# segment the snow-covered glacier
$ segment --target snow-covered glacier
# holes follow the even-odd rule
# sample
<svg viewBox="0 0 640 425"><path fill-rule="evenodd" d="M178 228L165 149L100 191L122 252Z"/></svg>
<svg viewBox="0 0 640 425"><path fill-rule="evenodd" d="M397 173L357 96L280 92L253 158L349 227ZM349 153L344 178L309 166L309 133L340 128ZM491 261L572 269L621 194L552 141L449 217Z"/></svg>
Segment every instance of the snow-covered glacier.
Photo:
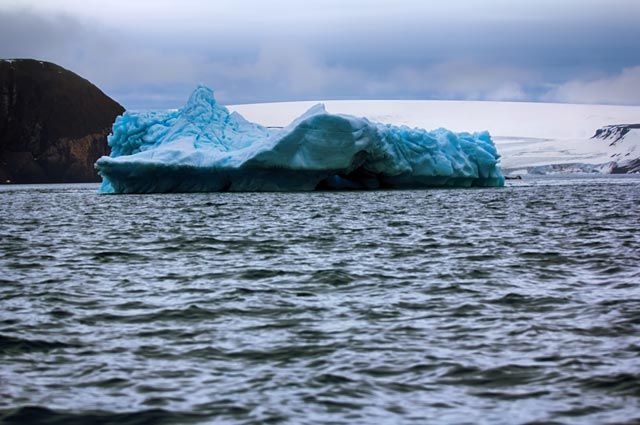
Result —
<svg viewBox="0 0 640 425"><path fill-rule="evenodd" d="M505 180L498 164L499 155L488 132L457 134L442 128L434 131L377 123L364 118L328 113L322 104L316 105L284 128L269 128L250 122L216 102L212 90L200 85L193 93L185 106L179 110L155 112L127 112L116 119L108 141L112 155L98 159L95 165L103 179L100 191L106 193L196 192L225 191L289 191L396 188L502 186Z"/></svg>

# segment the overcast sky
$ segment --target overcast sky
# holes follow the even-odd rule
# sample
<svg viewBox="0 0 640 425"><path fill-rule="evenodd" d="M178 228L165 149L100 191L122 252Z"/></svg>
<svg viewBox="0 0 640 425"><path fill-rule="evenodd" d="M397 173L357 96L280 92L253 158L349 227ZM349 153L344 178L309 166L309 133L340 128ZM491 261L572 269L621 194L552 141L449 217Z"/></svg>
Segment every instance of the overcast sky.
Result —
<svg viewBox="0 0 640 425"><path fill-rule="evenodd" d="M199 82L213 87L219 100L226 104L294 100L346 99L456 99L546 101L640 105L640 0L394 0L267 0L0 0L0 58L35 58L55 62L87 78L129 109L179 107Z"/></svg>

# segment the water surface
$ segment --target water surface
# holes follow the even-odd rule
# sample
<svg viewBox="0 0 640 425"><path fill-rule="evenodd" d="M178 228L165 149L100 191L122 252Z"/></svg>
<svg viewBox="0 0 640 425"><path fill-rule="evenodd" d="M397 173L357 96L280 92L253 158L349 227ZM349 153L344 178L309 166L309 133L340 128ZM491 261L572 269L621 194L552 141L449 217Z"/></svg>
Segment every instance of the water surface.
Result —
<svg viewBox="0 0 640 425"><path fill-rule="evenodd" d="M515 182L502 189L433 190L324 193L230 193L112 196L97 195L95 185L0 186L0 415L5 423L185 423L192 422L251 423L419 424L430 423L607 423L640 420L640 178L550 178Z"/></svg>

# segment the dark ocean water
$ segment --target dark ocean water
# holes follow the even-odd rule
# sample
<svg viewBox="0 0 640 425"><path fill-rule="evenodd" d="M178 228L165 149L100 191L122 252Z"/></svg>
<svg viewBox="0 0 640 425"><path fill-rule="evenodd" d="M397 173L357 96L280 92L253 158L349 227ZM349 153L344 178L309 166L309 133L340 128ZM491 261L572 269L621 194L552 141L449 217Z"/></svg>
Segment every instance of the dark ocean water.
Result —
<svg viewBox="0 0 640 425"><path fill-rule="evenodd" d="M603 423L640 421L640 178L529 179L498 189L354 192L344 193L231 193L123 196L97 195L95 185L0 186L0 422L69 424L248 423L422 424L427 423Z"/></svg>

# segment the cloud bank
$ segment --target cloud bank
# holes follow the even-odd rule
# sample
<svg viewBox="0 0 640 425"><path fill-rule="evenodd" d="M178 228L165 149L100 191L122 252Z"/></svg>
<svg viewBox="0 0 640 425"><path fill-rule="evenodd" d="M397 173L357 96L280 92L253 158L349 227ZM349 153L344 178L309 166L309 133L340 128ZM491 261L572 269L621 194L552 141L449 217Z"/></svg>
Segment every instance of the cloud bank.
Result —
<svg viewBox="0 0 640 425"><path fill-rule="evenodd" d="M600 103L624 105L636 105L640 104L640 66L634 66L636 67L626 68L619 73L594 79L580 80L574 80L566 82L549 91L544 97L545 100L555 102L578 103Z"/></svg>
<svg viewBox="0 0 640 425"><path fill-rule="evenodd" d="M157 2L140 1L123 9L111 2L75 1L8 2L0 6L0 58L31 57L55 62L89 79L129 109L178 107L199 82L215 88L220 101L227 103L330 99L457 99L570 102L640 105L640 26L631 23L634 10L640 13L640 2L620 0L602 1L594 0L535 3L497 0L451 0L447 6L425 6L425 2L354 1L347 7L334 0L295 6L289 0L278 0L268 5L248 0L209 2L185 0L180 8L168 0ZM144 20L138 19L143 10L147 13ZM118 18L122 10L130 12Z"/></svg>

